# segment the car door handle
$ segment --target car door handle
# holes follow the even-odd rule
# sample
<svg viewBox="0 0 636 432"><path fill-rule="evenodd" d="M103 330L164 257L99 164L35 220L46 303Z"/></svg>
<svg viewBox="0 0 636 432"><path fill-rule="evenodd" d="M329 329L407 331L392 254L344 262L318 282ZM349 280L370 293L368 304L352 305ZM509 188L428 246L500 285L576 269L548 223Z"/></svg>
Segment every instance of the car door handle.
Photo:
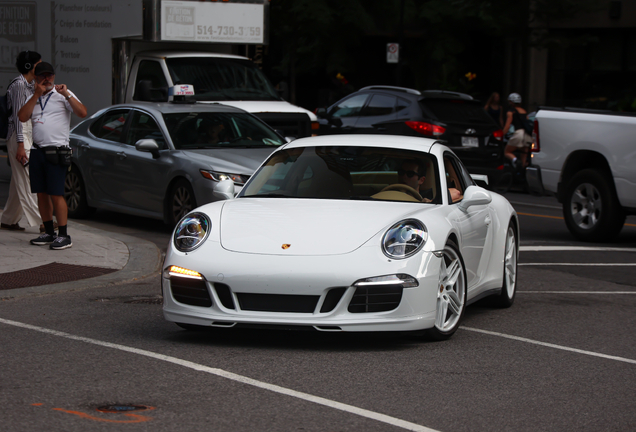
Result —
<svg viewBox="0 0 636 432"><path fill-rule="evenodd" d="M385 131L388 129L385 127L377 127L376 129L379 131Z"/></svg>
<svg viewBox="0 0 636 432"><path fill-rule="evenodd" d="M80 142L79 144L78 142L78 147L88 149L90 148L90 145L89 144L84 142Z"/></svg>
<svg viewBox="0 0 636 432"><path fill-rule="evenodd" d="M488 225L492 222L492 220L490 216L486 216L485 220L484 218L484 222L487 226Z"/></svg>
<svg viewBox="0 0 636 432"><path fill-rule="evenodd" d="M125 152L118 152L116 153L120 160L123 160L127 158L125 157L127 157Z"/></svg>

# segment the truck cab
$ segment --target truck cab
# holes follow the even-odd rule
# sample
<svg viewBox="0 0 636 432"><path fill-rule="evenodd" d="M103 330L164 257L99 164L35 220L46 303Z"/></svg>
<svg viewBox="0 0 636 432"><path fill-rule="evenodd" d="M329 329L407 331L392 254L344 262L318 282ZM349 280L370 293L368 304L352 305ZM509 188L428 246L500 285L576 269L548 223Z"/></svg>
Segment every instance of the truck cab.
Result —
<svg viewBox="0 0 636 432"><path fill-rule="evenodd" d="M135 55L127 82L125 97L125 103L156 102L167 102L173 100L168 90L177 85L193 85L196 101L202 103L221 103L242 109L255 115L284 136L296 138L310 136L318 131L317 118L314 113L289 103L281 98L272 84L256 65L246 57L235 55L205 52L161 51L142 51Z"/></svg>

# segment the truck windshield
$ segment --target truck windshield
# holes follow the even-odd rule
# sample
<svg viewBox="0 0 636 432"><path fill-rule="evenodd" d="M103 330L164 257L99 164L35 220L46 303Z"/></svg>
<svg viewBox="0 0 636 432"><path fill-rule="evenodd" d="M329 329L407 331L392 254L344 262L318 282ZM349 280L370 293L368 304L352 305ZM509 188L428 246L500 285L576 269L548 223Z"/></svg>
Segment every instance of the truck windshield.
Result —
<svg viewBox="0 0 636 432"><path fill-rule="evenodd" d="M163 117L174 145L176 149L238 148L275 147L282 145L285 141L265 125L246 113L194 112L181 112L177 113L164 113Z"/></svg>
<svg viewBox="0 0 636 432"><path fill-rule="evenodd" d="M165 59L174 85L183 84L190 84L194 86L195 99L199 101L242 100L275 101L281 100L273 86L261 71L252 63L246 60L203 57L190 57L186 58L179 58Z"/></svg>

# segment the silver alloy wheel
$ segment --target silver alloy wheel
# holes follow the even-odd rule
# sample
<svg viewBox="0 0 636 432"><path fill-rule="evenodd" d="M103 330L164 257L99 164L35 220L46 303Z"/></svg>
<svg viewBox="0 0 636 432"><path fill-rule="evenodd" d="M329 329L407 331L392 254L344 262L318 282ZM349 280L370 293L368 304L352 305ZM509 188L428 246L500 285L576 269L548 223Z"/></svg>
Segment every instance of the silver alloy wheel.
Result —
<svg viewBox="0 0 636 432"><path fill-rule="evenodd" d="M440 272L440 279L438 287L437 314L435 323L435 327L442 332L453 331L458 324L465 307L465 288L466 290L465 276L461 259L455 249L447 244L444 249Z"/></svg>
<svg viewBox="0 0 636 432"><path fill-rule="evenodd" d="M79 177L76 173L71 170L67 173L65 181L64 197L67 204L68 210L70 212L74 212L78 209L80 205L81 195L81 182Z"/></svg>
<svg viewBox="0 0 636 432"><path fill-rule="evenodd" d="M517 264L517 247L514 229L511 225L508 229L505 248L504 265L504 278L505 288L507 291L508 298L512 299L516 288Z"/></svg>
<svg viewBox="0 0 636 432"><path fill-rule="evenodd" d="M172 202L172 213L174 216L174 220L178 222L180 219L193 209L193 198L190 191L187 187L183 186L178 186L174 191Z"/></svg>
<svg viewBox="0 0 636 432"><path fill-rule="evenodd" d="M601 214L602 208L601 194L595 186L589 183L582 183L577 186L572 195L570 201L570 208L573 219L576 225L582 229L592 229L598 222Z"/></svg>

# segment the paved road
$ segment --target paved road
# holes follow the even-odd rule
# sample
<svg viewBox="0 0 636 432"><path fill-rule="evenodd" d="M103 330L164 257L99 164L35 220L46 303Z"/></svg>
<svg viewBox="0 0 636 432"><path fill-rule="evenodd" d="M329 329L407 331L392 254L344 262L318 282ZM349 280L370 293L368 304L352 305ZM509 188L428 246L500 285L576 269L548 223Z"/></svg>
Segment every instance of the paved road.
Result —
<svg viewBox="0 0 636 432"><path fill-rule="evenodd" d="M451 340L439 343L423 342L413 335L306 333L271 331L230 331L187 332L162 319L158 276L130 284L0 302L0 390L0 420L7 431L157 430L274 431L397 431L405 430L470 431L635 430L636 426L636 345L634 341L636 291L635 270L636 224L632 217L618 242L601 246L606 250L571 250L591 245L574 242L567 232L554 199L516 194L507 195L521 216L522 240L519 293L514 307L499 311L483 301L469 307L462 327ZM158 222L100 211L86 224L144 238L165 248L171 233ZM112 405L150 407L145 411L103 413L96 408Z"/></svg>

